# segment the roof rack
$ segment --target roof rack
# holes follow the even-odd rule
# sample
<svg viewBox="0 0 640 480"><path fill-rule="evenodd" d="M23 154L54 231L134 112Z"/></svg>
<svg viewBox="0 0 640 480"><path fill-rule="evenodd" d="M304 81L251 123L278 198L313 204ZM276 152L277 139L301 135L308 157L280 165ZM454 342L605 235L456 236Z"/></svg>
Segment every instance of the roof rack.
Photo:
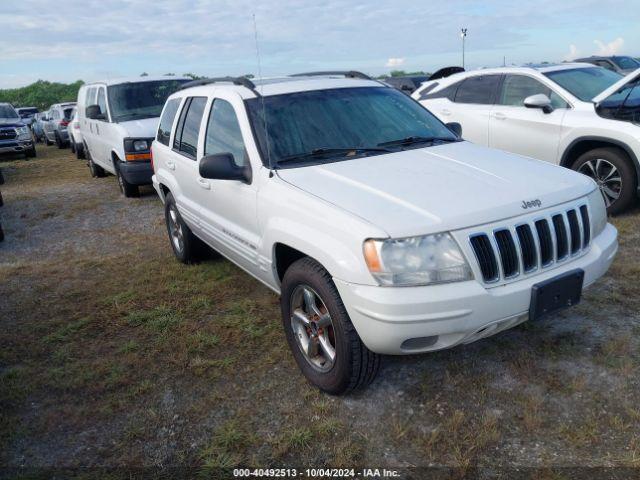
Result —
<svg viewBox="0 0 640 480"><path fill-rule="evenodd" d="M290 75L292 77L301 77L322 76L326 76L339 75L343 76L347 78L356 78L368 80L374 80L366 74L358 71L318 71L316 72L310 72L294 74Z"/></svg>
<svg viewBox="0 0 640 480"><path fill-rule="evenodd" d="M259 92L257 91L254 83L248 78L244 76L236 77L227 76L225 77L221 77L207 78L195 80L185 83L181 86L180 90L198 86L208 85L214 83L231 83L235 85L243 86L251 90L256 96L260 96Z"/></svg>

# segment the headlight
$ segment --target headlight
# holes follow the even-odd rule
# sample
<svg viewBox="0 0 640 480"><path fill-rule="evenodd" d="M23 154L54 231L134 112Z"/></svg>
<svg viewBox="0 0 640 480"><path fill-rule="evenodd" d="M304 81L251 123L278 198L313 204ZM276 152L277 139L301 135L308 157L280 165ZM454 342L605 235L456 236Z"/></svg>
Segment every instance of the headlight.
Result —
<svg viewBox="0 0 640 480"><path fill-rule="evenodd" d="M16 128L17 133L22 136L26 135L30 135L30 131L28 127L26 126L21 126Z"/></svg>
<svg viewBox="0 0 640 480"><path fill-rule="evenodd" d="M364 254L367 265L374 278L383 286L407 286L426 285L471 280L473 276L469 265L457 244L448 232L431 235L396 239L377 240L371 239L364 242Z"/></svg>
<svg viewBox="0 0 640 480"><path fill-rule="evenodd" d="M134 141L133 142L133 148L136 152L148 150L149 146L147 140L136 140Z"/></svg>
<svg viewBox="0 0 640 480"><path fill-rule="evenodd" d="M598 236L605 228L607 224L607 215L606 208L603 197L599 189L595 189L588 197L591 214L591 220L593 231L593 237Z"/></svg>

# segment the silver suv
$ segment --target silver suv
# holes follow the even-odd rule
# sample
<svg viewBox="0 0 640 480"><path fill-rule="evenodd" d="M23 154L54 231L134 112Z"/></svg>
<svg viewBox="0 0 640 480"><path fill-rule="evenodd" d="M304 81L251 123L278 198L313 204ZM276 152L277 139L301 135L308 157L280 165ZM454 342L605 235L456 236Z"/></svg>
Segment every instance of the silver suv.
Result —
<svg viewBox="0 0 640 480"><path fill-rule="evenodd" d="M43 125L44 135L44 140L46 145L50 145L54 143L61 149L69 146L69 139L68 126L71 121L76 102L69 102L67 103L54 104L50 107L47 118Z"/></svg>

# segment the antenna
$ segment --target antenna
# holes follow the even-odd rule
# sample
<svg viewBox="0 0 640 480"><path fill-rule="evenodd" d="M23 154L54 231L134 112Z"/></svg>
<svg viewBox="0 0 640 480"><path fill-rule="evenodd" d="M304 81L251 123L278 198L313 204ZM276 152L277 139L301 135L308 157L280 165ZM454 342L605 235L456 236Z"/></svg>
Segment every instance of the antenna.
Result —
<svg viewBox="0 0 640 480"><path fill-rule="evenodd" d="M252 15L253 20L255 44L258 69L258 76L261 80L260 89L260 94L262 106L262 110L264 126L268 165L270 172L270 177L273 176L273 170L270 153L270 144L267 119L266 114L265 102L263 93L264 81L262 81L261 64L258 36L256 17L254 12Z"/></svg>

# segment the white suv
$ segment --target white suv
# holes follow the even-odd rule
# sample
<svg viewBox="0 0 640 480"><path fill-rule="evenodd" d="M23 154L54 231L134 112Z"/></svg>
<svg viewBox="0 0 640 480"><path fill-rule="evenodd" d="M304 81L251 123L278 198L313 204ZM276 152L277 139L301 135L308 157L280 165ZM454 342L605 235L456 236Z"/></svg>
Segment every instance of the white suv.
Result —
<svg viewBox="0 0 640 480"><path fill-rule="evenodd" d="M591 176L598 183L610 213L615 214L629 207L637 198L640 173L640 69L625 78L617 73L588 64L562 64L538 66L498 68L459 73L424 83L412 96L445 122L455 122L461 125L464 138L470 142L497 148L561 165Z"/></svg>
<svg viewBox="0 0 640 480"><path fill-rule="evenodd" d="M90 172L93 177L104 177L107 172L116 175L121 192L127 197L139 196L139 185L150 184L152 172L150 160L150 146L158 126L158 118L168 96L191 79L167 76L153 78L146 76L129 79L120 79L83 85L79 90L77 105L78 136L82 142L81 150L86 156Z"/></svg>
<svg viewBox="0 0 640 480"><path fill-rule="evenodd" d="M252 82L246 78L202 80L172 95L165 104L152 153L155 172L152 183L163 201L170 243L179 261L190 262L203 241L281 295L282 321L291 350L304 375L322 390L337 394L370 382L378 370L380 354L408 354L438 350L478 340L529 319L534 320L579 301L582 290L606 272L617 250L617 231L607 223L604 202L593 180L570 170L464 142L409 96L356 72L313 74Z"/></svg>

